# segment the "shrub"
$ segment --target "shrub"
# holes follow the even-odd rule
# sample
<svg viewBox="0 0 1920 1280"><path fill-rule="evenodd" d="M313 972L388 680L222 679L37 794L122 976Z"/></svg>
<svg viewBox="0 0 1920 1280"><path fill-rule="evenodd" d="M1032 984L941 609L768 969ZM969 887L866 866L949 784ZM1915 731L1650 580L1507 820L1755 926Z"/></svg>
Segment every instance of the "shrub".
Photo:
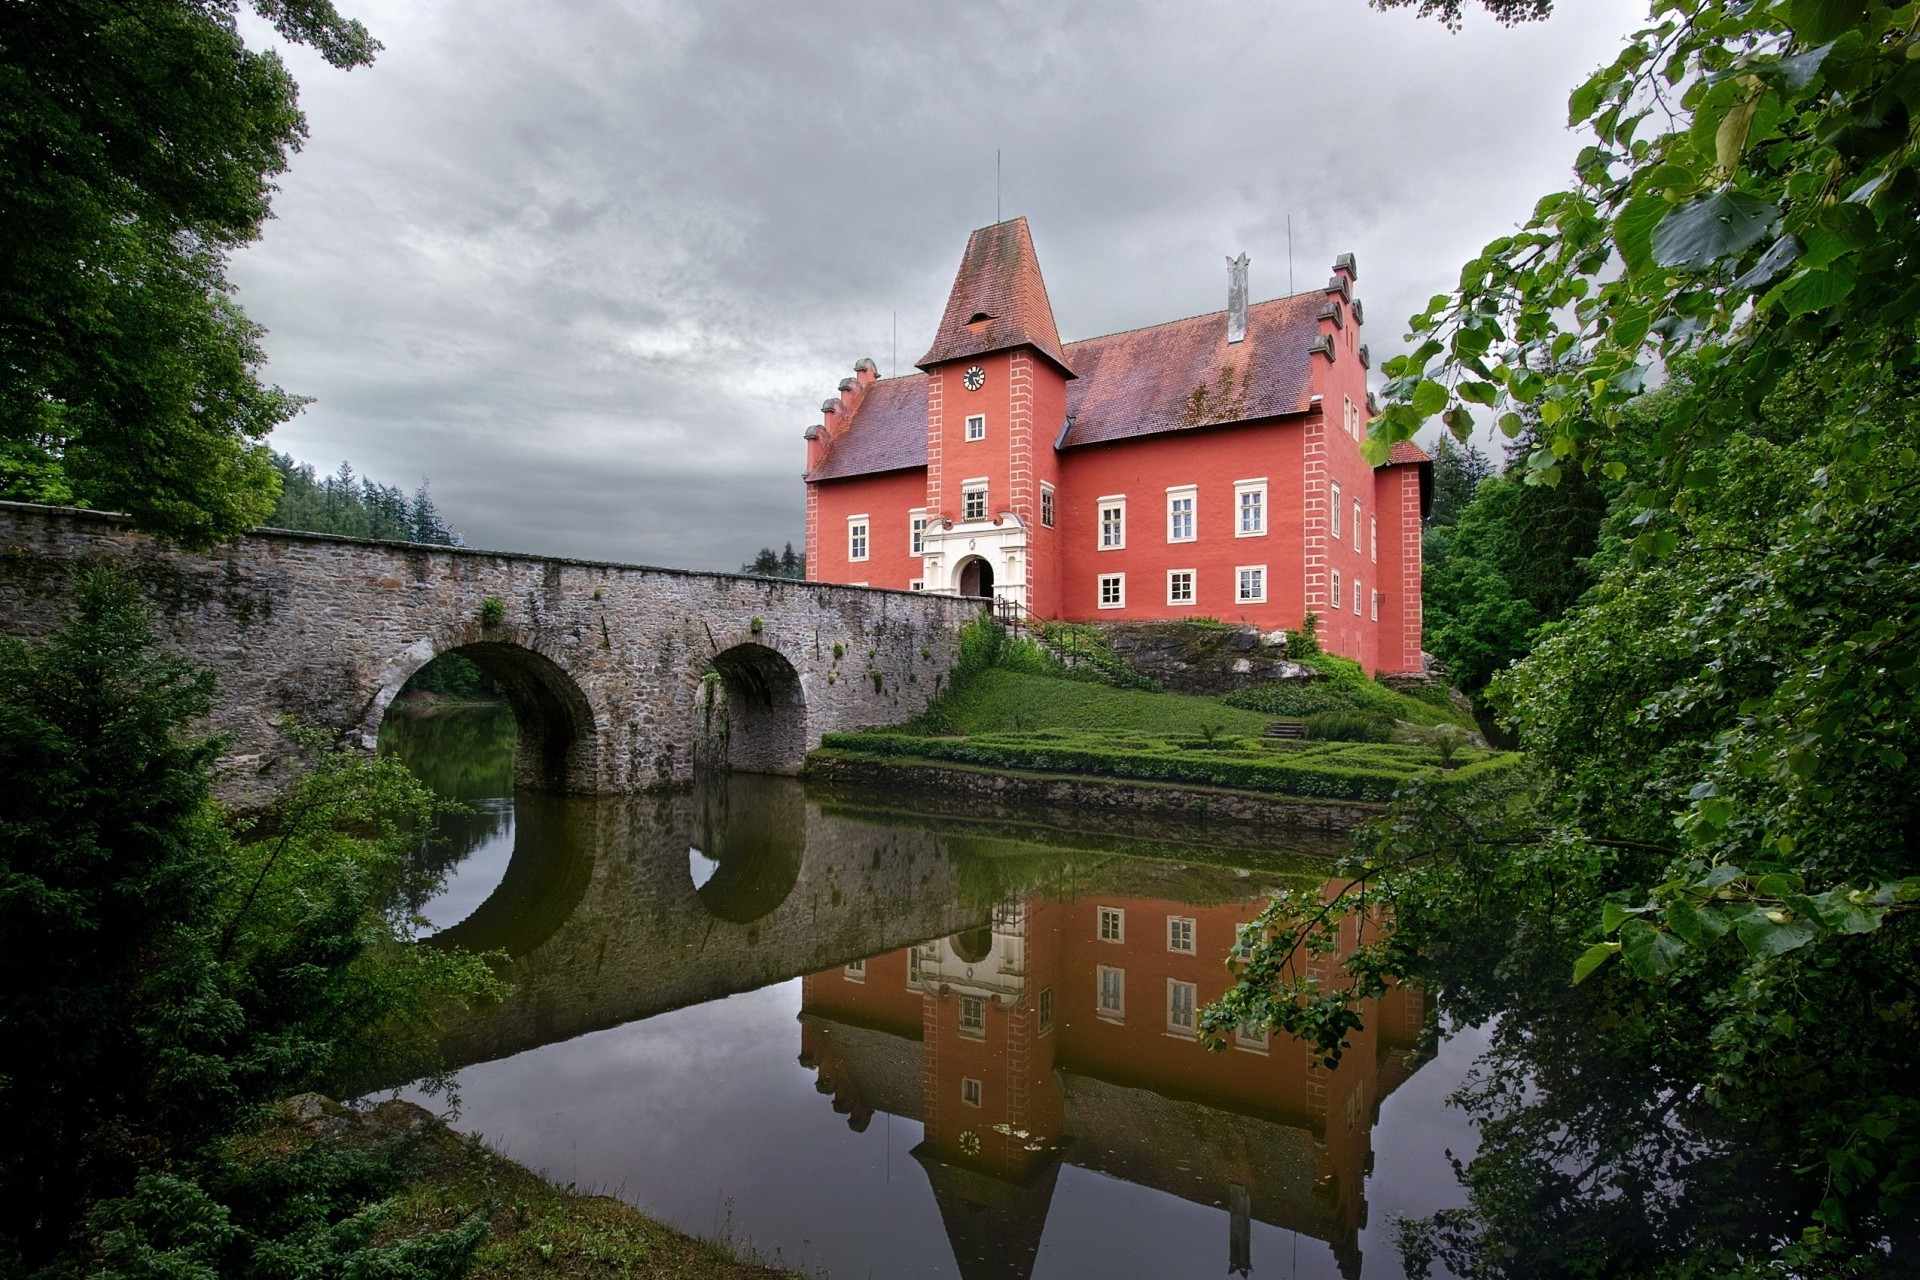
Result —
<svg viewBox="0 0 1920 1280"><path fill-rule="evenodd" d="M1395 722L1389 717L1369 712L1357 711L1327 711L1307 716L1302 723L1305 737L1311 740L1326 740L1385 744L1392 740Z"/></svg>
<svg viewBox="0 0 1920 1280"><path fill-rule="evenodd" d="M1221 700L1230 706L1274 716L1301 717L1327 712L1357 710L1357 705L1352 694L1327 681L1290 680L1254 686L1228 694Z"/></svg>
<svg viewBox="0 0 1920 1280"><path fill-rule="evenodd" d="M489 596L482 600L480 607L480 618L483 625L490 627L502 623L506 615L506 602L498 597Z"/></svg>
<svg viewBox="0 0 1920 1280"><path fill-rule="evenodd" d="M1059 674L1085 681L1103 683L1119 688L1158 692L1159 684L1138 671L1112 650L1107 634L1102 628L1089 624L1046 622L1038 626L1040 641L1060 657L1055 663Z"/></svg>
<svg viewBox="0 0 1920 1280"><path fill-rule="evenodd" d="M1288 649L1289 657L1297 661L1321 653L1321 647L1317 638L1318 615L1310 611L1305 614L1301 627L1289 633L1288 640Z"/></svg>

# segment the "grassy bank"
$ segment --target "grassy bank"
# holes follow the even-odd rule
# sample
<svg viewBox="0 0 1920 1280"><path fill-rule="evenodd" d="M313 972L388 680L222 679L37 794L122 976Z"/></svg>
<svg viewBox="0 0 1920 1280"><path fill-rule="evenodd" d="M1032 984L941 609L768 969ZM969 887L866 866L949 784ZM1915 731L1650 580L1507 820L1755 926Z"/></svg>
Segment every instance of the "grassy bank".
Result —
<svg viewBox="0 0 1920 1280"><path fill-rule="evenodd" d="M454 1228L479 1212L489 1215L488 1230L477 1251L471 1280L528 1280L569 1277L591 1280L798 1280L798 1273L744 1261L717 1245L688 1236L617 1199L559 1186L492 1151L479 1139L455 1133L424 1110L405 1102L387 1102L363 1113L309 1095L281 1109L280 1113L247 1143L260 1154L285 1155L319 1144L337 1144L378 1153L381 1159L401 1162L411 1179L382 1220L380 1236L396 1239L429 1230Z"/></svg>
<svg viewBox="0 0 1920 1280"><path fill-rule="evenodd" d="M991 668L961 675L927 714L899 730L913 734L966 735L1044 730L1125 731L1199 735L1211 728L1232 737L1259 736L1273 716L1230 707L1212 698L1146 692L1069 679Z"/></svg>

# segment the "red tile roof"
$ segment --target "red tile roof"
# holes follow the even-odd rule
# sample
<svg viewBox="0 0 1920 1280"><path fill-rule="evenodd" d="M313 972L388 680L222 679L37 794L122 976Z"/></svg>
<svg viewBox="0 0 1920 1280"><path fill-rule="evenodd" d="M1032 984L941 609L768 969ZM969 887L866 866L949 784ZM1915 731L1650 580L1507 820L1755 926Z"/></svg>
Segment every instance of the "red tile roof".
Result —
<svg viewBox="0 0 1920 1280"><path fill-rule="evenodd" d="M1222 311L1081 341L1065 348L1080 378L1068 387L1067 408L1072 425L1063 442L1068 447L1303 412L1309 408L1314 355L1309 349L1319 334L1318 312L1325 301L1324 293L1294 295L1249 306L1246 340L1235 345L1226 342L1226 313Z"/></svg>
<svg viewBox="0 0 1920 1280"><path fill-rule="evenodd" d="M1431 462L1431 457L1417 444L1410 440L1402 440L1394 443L1391 447L1386 465L1391 466Z"/></svg>
<svg viewBox="0 0 1920 1280"><path fill-rule="evenodd" d="M928 378L924 374L878 380L868 385L850 417L835 414L834 439L825 460L808 475L811 480L827 480L927 465Z"/></svg>
<svg viewBox="0 0 1920 1280"><path fill-rule="evenodd" d="M1025 217L977 229L971 234L932 347L915 364L922 369L944 362L1025 345L1034 347L1072 376L1073 371L1062 353L1057 329Z"/></svg>

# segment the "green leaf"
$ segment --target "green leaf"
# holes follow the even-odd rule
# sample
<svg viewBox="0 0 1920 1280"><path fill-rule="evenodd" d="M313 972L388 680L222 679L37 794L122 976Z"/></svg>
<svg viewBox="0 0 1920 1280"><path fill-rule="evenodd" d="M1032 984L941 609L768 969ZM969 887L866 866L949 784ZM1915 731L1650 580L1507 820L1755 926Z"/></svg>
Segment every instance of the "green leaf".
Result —
<svg viewBox="0 0 1920 1280"><path fill-rule="evenodd" d="M1572 979L1575 984L1582 982L1617 952L1621 950L1621 944L1616 942L1602 942L1589 947L1575 962Z"/></svg>
<svg viewBox="0 0 1920 1280"><path fill-rule="evenodd" d="M1791 0L1787 6L1787 22L1802 41L1815 43L1831 41L1849 29L1861 24L1865 19L1866 0Z"/></svg>
<svg viewBox="0 0 1920 1280"><path fill-rule="evenodd" d="M1645 919L1628 920L1621 930L1621 946L1623 957L1639 976L1650 981L1662 979L1672 972L1687 949L1683 941L1672 934L1658 929Z"/></svg>
<svg viewBox="0 0 1920 1280"><path fill-rule="evenodd" d="M1739 924L1737 931L1741 942L1752 955L1761 958L1770 958L1796 949L1814 940L1817 935L1816 926L1804 920L1773 921L1763 912L1754 912Z"/></svg>
<svg viewBox="0 0 1920 1280"><path fill-rule="evenodd" d="M1856 280L1856 268L1853 259L1844 259L1823 270L1802 271L1791 278L1775 293L1789 314L1796 316L1827 309L1844 300L1854 287Z"/></svg>
<svg viewBox="0 0 1920 1280"><path fill-rule="evenodd" d="M1642 195L1629 200L1616 217L1613 226L1614 241L1631 274L1639 274L1653 268L1651 237L1655 228L1673 207L1659 195Z"/></svg>
<svg viewBox="0 0 1920 1280"><path fill-rule="evenodd" d="M1766 235L1778 217L1778 207L1755 196L1736 191L1719 191L1672 210L1653 229L1651 240L1653 261L1660 266L1702 270L1755 244Z"/></svg>
<svg viewBox="0 0 1920 1280"><path fill-rule="evenodd" d="M1414 390L1411 400L1412 408L1423 417L1431 416L1445 408L1449 400L1448 391L1443 384L1430 380L1423 380Z"/></svg>
<svg viewBox="0 0 1920 1280"><path fill-rule="evenodd" d="M1499 390L1492 382L1476 381L1465 381L1458 386L1458 393L1462 399L1488 406L1494 405Z"/></svg>
<svg viewBox="0 0 1920 1280"><path fill-rule="evenodd" d="M1524 429L1525 424L1523 418L1517 413L1509 412L1502 415L1498 421L1498 428L1509 438L1517 438Z"/></svg>
<svg viewBox="0 0 1920 1280"><path fill-rule="evenodd" d="M1607 902L1602 905L1601 927L1603 934L1611 934L1618 930L1625 921L1641 913L1641 911L1613 902Z"/></svg>

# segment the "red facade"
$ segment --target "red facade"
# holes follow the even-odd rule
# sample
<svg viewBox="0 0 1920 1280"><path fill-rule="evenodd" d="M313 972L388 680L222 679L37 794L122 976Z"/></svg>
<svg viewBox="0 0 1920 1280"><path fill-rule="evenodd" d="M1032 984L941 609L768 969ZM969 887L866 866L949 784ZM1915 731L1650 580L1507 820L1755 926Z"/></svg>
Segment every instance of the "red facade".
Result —
<svg viewBox="0 0 1920 1280"><path fill-rule="evenodd" d="M1416 446L1397 445L1386 466L1370 467L1359 450L1369 410L1355 264L1343 255L1324 290L1247 304L1244 258L1232 264L1227 310L1066 344L1060 342L1025 219L1015 219L973 232L933 343L912 376L884 379L863 359L808 434L807 566L813 580L1000 597L1037 618L1090 622L1201 618L1291 630L1315 613L1323 646L1381 673L1420 670L1420 523L1430 486L1430 462Z"/></svg>

